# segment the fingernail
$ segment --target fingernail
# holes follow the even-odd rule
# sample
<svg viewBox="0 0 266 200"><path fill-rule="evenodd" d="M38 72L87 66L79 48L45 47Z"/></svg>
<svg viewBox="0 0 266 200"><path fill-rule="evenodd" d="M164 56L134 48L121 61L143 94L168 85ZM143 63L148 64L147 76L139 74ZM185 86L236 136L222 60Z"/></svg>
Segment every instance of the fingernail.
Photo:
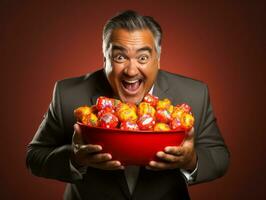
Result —
<svg viewBox="0 0 266 200"><path fill-rule="evenodd" d="M120 169L123 170L126 168L124 166L120 166Z"/></svg>
<svg viewBox="0 0 266 200"><path fill-rule="evenodd" d="M171 150L171 148L170 147L166 147L165 150L165 152L170 152Z"/></svg>
<svg viewBox="0 0 266 200"><path fill-rule="evenodd" d="M115 164L115 165L120 166L121 164L118 160Z"/></svg>
<svg viewBox="0 0 266 200"><path fill-rule="evenodd" d="M156 155L159 157L162 157L163 156L163 152L160 151L159 153L158 151Z"/></svg>
<svg viewBox="0 0 266 200"><path fill-rule="evenodd" d="M101 146L97 146L97 150L100 150L98 151L102 150L102 147Z"/></svg>
<svg viewBox="0 0 266 200"><path fill-rule="evenodd" d="M155 164L155 161L150 161L149 165L150 164L152 166L156 165Z"/></svg>

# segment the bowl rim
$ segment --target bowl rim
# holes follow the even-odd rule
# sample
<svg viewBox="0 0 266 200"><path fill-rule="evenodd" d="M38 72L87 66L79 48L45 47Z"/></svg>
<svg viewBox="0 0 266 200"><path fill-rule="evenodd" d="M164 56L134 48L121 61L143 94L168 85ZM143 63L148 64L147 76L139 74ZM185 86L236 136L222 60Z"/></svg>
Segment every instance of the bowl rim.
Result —
<svg viewBox="0 0 266 200"><path fill-rule="evenodd" d="M162 131L158 131L142 130L125 130L117 128L109 128L99 127L95 127L84 124L80 122L75 122L81 126L91 128L89 129L104 130L108 131L104 133L106 133L111 132L109 133L113 133L113 131L116 131L128 133L129 132L134 133L157 134L165 134L169 133L174 134L178 133L185 134L186 134L190 131L188 130L176 130Z"/></svg>

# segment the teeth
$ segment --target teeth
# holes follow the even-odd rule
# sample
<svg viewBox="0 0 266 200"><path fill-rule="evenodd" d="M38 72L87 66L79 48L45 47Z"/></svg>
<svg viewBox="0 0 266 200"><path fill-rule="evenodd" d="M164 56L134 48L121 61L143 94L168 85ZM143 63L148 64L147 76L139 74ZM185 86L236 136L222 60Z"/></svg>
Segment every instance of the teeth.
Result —
<svg viewBox="0 0 266 200"><path fill-rule="evenodd" d="M127 83L132 84L137 82L138 81L140 80L123 80Z"/></svg>

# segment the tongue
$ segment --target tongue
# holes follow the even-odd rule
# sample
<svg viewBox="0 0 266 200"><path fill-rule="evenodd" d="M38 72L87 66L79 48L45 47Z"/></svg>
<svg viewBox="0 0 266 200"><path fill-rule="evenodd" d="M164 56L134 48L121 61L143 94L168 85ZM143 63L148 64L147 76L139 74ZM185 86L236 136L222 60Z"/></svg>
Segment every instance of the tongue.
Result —
<svg viewBox="0 0 266 200"><path fill-rule="evenodd" d="M127 90L133 91L137 90L140 84L140 83L141 82L137 81L134 83L128 83L124 82L124 85Z"/></svg>

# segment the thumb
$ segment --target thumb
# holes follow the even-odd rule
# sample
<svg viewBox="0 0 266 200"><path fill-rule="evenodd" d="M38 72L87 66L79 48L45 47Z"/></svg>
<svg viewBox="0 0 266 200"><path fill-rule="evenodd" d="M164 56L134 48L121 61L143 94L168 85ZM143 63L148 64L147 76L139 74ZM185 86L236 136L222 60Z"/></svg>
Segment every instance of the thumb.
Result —
<svg viewBox="0 0 266 200"><path fill-rule="evenodd" d="M186 140L193 140L194 138L194 127L193 127L187 132L187 136Z"/></svg>
<svg viewBox="0 0 266 200"><path fill-rule="evenodd" d="M80 144L83 145L84 143L82 136L80 125L76 123L75 125L74 123L74 133L72 139L72 143L76 144Z"/></svg>

